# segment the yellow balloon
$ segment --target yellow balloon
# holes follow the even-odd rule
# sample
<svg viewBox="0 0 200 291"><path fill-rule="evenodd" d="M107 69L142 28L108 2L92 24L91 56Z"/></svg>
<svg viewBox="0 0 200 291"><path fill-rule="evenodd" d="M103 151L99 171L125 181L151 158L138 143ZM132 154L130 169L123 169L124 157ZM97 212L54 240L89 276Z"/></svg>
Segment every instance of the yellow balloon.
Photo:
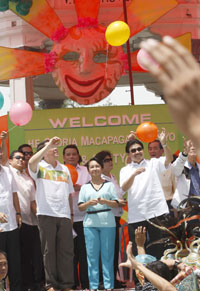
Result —
<svg viewBox="0 0 200 291"><path fill-rule="evenodd" d="M107 41L110 45L115 46L120 46L127 42L130 36L130 31L129 27L125 22L121 21L117 21L113 22L107 27L105 35Z"/></svg>

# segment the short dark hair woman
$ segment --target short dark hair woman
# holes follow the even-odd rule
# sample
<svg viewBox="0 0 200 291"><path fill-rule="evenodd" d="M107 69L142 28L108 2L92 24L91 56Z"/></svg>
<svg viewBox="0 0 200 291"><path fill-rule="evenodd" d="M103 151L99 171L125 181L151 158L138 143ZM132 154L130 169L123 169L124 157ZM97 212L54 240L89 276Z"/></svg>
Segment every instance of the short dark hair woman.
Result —
<svg viewBox="0 0 200 291"><path fill-rule="evenodd" d="M101 176L103 167L103 164L95 158L89 160L87 165L89 173L91 176L91 181L81 187L79 195L79 209L82 211L87 210L83 223L87 254L89 282L90 288L92 290L98 289L99 283L99 256L101 252L101 257L103 273L104 287L109 290L114 288L114 279L113 264L114 256L115 234L115 218L110 208L119 206L114 185L110 182L105 181Z"/></svg>

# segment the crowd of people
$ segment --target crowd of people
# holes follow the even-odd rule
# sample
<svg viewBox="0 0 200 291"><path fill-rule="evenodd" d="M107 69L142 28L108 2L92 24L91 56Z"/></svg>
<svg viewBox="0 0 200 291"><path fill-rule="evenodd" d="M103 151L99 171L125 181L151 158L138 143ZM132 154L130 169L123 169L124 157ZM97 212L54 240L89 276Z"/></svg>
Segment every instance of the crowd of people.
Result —
<svg viewBox="0 0 200 291"><path fill-rule="evenodd" d="M182 131L191 140L184 140L184 148L175 161L167 144L165 128L160 133L158 139L148 144L149 159L144 158L144 147L141 141L136 138L134 131L130 133L125 149L128 157L127 164L120 170L119 183L111 172L113 168L112 153L106 150L99 152L87 162L87 165L81 165L81 158L77 145L68 145L63 150L63 165L58 160L58 147L60 140L57 136L39 143L35 155L30 145L24 144L8 155L6 143L7 133L3 131L0 136L2 143L0 150L0 185L1 189L0 202L0 273L1 291L5 288L3 280L8 273L7 283L11 291L38 291L45 290L54 291L59 290L64 291L79 289L98 290L102 282L104 289L124 288L123 284L117 280L118 267L120 218L123 212L123 207L128 201L128 229L130 242L127 247L127 261L119 266L133 269L141 276L134 276L137 290L177 290L176 280L164 277L162 270L170 270L177 266L182 270L181 263L174 260L159 261L163 254L164 248L163 244L152 244L162 238L163 232L154 225L166 215L176 215L176 208L182 200L188 197L200 197L200 180L196 149L200 154L200 139L199 130L200 126L199 103L200 70L198 65L190 54L172 38L165 37L162 43L152 40L148 40L140 45L157 61L158 65L150 59L144 60L144 64L150 72L156 77L163 87L163 92L173 118ZM154 258L155 262L147 266L137 260L137 255L150 255ZM75 167L78 173L78 181L73 185L69 170L64 164L69 164ZM127 201L122 197L127 192ZM138 283L136 277L140 278Z"/></svg>

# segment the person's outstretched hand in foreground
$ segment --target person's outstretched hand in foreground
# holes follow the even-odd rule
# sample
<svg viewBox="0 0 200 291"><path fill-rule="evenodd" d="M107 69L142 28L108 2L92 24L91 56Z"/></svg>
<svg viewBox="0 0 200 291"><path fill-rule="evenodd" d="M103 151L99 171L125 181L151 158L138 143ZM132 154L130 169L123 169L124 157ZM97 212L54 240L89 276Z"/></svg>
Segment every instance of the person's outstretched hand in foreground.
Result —
<svg viewBox="0 0 200 291"><path fill-rule="evenodd" d="M171 291L175 291L176 289L172 284L165 279L153 272L147 268L142 264L141 263L136 261L135 257L133 256L132 249L132 242L129 242L127 246L126 252L127 256L127 261L119 264L119 267L127 267L133 269L138 270L143 273L145 278L150 282L151 282L154 287L155 287L160 291L167 291L165 290Z"/></svg>
<svg viewBox="0 0 200 291"><path fill-rule="evenodd" d="M200 67L191 53L174 39L168 36L164 36L162 44L156 40L150 39L143 41L140 46L156 61L153 61L149 58L142 58L142 63L146 68L158 81L162 86L164 98L168 105L172 117L181 131L189 138L192 140L200 153Z"/></svg>

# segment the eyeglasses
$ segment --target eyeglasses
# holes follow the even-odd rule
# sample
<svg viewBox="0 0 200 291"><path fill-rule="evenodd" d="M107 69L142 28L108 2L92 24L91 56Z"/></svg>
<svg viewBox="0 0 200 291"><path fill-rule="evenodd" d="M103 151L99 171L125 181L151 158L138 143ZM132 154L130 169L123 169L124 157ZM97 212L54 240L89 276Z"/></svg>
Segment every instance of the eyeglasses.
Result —
<svg viewBox="0 0 200 291"><path fill-rule="evenodd" d="M136 153L137 150L139 152L143 150L143 148L142 147L138 147L138 148L131 149L130 152L132 153Z"/></svg>
<svg viewBox="0 0 200 291"><path fill-rule="evenodd" d="M18 160L22 159L24 162L25 158L24 156L15 156L14 158Z"/></svg>
<svg viewBox="0 0 200 291"><path fill-rule="evenodd" d="M111 158L106 158L108 159L104 159L103 162L105 163L113 161L113 159Z"/></svg>
<svg viewBox="0 0 200 291"><path fill-rule="evenodd" d="M31 150L31 152L25 151L22 153L26 156L31 155L32 157L33 153Z"/></svg>

